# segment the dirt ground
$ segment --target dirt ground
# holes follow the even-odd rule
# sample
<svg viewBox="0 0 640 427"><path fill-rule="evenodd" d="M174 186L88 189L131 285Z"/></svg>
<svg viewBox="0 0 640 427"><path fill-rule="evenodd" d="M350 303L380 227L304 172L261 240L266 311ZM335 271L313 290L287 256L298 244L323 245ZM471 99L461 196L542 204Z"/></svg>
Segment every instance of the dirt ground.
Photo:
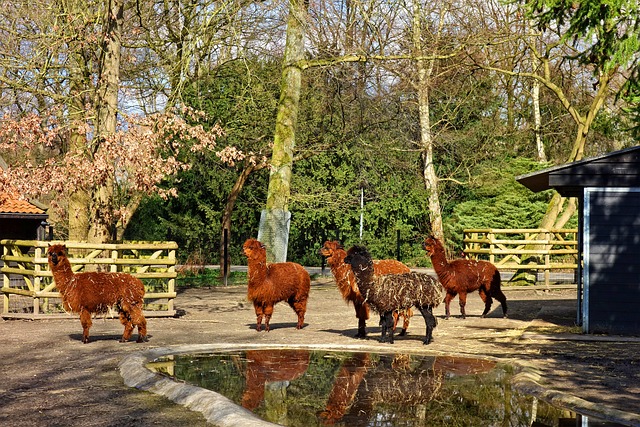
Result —
<svg viewBox="0 0 640 427"><path fill-rule="evenodd" d="M269 333L255 331L253 307L246 301L246 287L184 289L179 292L175 305L182 315L176 318L149 318L148 323L150 338L147 343L118 343L122 329L117 319L96 319L91 330L92 343L82 345L80 320L0 320L0 425L8 427L29 426L203 426L208 424L202 416L164 398L126 387L117 367L125 355L144 349L192 344L223 343L314 344L354 344L357 322L352 307L343 302L330 276L313 281L305 328L295 330L296 315L285 303L276 306ZM505 288L509 306L509 319L503 319L497 303L487 319L480 318L482 304L477 294L468 296L466 320L456 316L444 321L444 305L434 310L439 322L432 344L423 347L424 323L421 316L413 316L408 336L395 339L394 350L419 349L427 353L483 356L525 362L540 371L542 383L549 388L570 393L588 401L640 415L640 339L601 337L585 339L575 326L576 307L575 290L567 289L547 290L539 289L517 290ZM378 344L377 316L373 314L369 322L367 344L389 348L390 344ZM452 305L452 314L458 314L457 298Z"/></svg>

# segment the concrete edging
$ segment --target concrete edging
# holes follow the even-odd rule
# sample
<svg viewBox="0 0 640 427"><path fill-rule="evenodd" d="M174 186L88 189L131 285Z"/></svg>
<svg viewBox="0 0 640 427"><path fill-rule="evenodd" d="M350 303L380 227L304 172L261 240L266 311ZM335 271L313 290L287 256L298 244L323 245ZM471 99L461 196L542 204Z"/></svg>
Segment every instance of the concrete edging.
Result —
<svg viewBox="0 0 640 427"><path fill-rule="evenodd" d="M603 407L602 406L567 393L545 387L541 384L543 378L535 368L518 364L523 367L523 371L515 374L511 381L514 388L522 393L530 395L558 407L562 407L577 413L607 421L625 425L631 427L640 427L640 421L637 414L630 413L616 409Z"/></svg>
<svg viewBox="0 0 640 427"><path fill-rule="evenodd" d="M120 373L126 385L163 396L194 411L201 412L207 421L221 427L232 427L240 425L247 425L268 427L278 425L266 421L220 394L203 388L171 380L146 368L146 364L160 357L172 355L239 350L296 349L339 351L363 351L381 353L396 353L397 350L368 345L340 345L322 344L298 345L245 344L201 344L157 348L134 353L125 357L119 364ZM519 391L560 407L589 416L634 427L640 427L640 421L635 414L601 406L569 394L544 387L541 383L542 377L534 367L510 359L506 360L484 357L479 358L509 363L524 369L513 376L512 385ZM405 353L425 355L424 350L402 349ZM457 356L469 357L469 355L458 354Z"/></svg>

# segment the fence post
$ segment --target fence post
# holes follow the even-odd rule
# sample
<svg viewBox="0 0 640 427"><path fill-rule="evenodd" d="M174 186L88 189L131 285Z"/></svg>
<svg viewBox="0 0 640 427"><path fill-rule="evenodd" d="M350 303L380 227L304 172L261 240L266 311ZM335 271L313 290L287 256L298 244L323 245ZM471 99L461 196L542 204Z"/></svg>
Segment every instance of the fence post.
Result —
<svg viewBox="0 0 640 427"><path fill-rule="evenodd" d="M176 249L170 249L168 253L169 260L172 261L168 268L168 272L173 274L171 276L175 273L176 269ZM175 279L174 277L170 277L167 282L168 290L168 294L175 294ZM174 312L174 298L168 298L167 308L169 312Z"/></svg>
<svg viewBox="0 0 640 427"><path fill-rule="evenodd" d="M494 251L495 247L494 240L495 237L493 232L490 232L486 234L490 242L490 248L489 261L493 264L495 264L495 256Z"/></svg>
<svg viewBox="0 0 640 427"><path fill-rule="evenodd" d="M3 313L9 313L9 294L4 292L3 293ZM10 288L10 278L8 273L3 273L3 288ZM3 257L7 255L8 255L8 249L6 245L3 245ZM4 266L4 262L3 260L3 264Z"/></svg>
<svg viewBox="0 0 640 427"><path fill-rule="evenodd" d="M40 275L41 269L41 265L34 260L34 266L35 276L33 282L34 289L33 308L34 315L38 315L40 311L40 300L38 294L41 290L41 280ZM35 258L42 258L42 249L39 247L35 247Z"/></svg>

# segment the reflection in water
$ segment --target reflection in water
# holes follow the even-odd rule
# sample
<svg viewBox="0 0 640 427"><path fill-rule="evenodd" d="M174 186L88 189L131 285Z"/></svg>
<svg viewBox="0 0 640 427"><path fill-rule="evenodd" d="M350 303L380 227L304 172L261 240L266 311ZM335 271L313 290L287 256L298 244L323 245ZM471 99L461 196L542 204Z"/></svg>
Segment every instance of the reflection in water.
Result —
<svg viewBox="0 0 640 427"><path fill-rule="evenodd" d="M467 358L398 354L344 353L324 351L290 350L252 350L200 355L177 355L155 361L149 367L222 394L267 420L287 426L449 426L498 426L502 427L587 425L584 420L565 410L553 407L511 390L510 379L514 373L512 367L491 361Z"/></svg>

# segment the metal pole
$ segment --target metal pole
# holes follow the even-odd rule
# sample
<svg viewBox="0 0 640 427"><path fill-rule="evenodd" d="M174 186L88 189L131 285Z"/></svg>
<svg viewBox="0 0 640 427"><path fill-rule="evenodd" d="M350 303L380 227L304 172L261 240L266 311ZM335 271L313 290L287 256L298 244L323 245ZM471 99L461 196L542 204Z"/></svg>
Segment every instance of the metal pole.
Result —
<svg viewBox="0 0 640 427"><path fill-rule="evenodd" d="M364 202L364 187L361 187L361 204L360 223L360 231L359 236L360 242L362 242L363 232L363 222Z"/></svg>

